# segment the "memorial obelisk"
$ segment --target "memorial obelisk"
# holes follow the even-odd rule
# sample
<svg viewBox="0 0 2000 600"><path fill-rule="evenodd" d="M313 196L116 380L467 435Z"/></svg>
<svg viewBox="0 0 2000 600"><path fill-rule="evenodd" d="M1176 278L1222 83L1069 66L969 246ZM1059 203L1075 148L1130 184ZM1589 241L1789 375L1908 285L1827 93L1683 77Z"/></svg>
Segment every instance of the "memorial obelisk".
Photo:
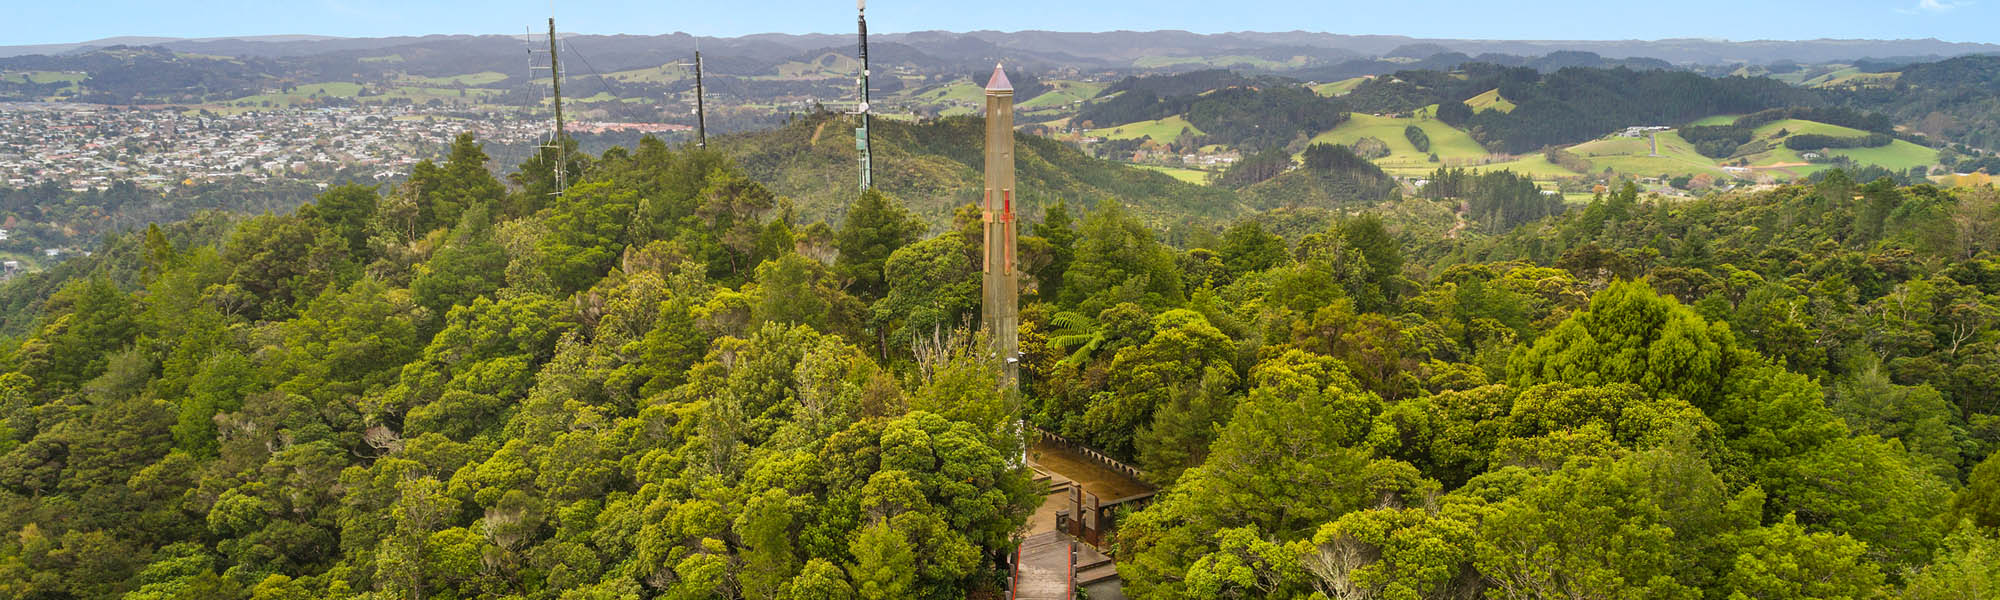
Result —
<svg viewBox="0 0 2000 600"><path fill-rule="evenodd" d="M991 338L995 352L1001 363L1002 386L1011 389L1018 385L1019 274L1017 269L1015 201L1016 197L1013 116L1013 89L1002 68L998 64L985 89L986 109L985 174L982 217L984 229L983 300L982 326Z"/></svg>

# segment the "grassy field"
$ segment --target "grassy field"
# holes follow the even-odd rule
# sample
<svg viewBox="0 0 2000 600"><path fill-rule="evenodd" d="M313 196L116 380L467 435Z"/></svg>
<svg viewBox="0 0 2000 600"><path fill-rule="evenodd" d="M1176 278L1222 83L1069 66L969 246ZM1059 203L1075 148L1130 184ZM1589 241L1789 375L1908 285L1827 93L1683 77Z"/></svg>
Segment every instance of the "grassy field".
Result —
<svg viewBox="0 0 2000 600"><path fill-rule="evenodd" d="M1808 66L1784 73L1772 73L1769 68L1758 66L1748 66L1737 69L1732 75L1751 77L1768 77L1792 85L1802 86L1811 85L1809 81L1822 80L1842 71L1854 72L1849 65L1838 64Z"/></svg>
<svg viewBox="0 0 2000 600"><path fill-rule="evenodd" d="M1860 164L1871 164L1894 170L1906 170L1913 167L1934 165L1938 163L1938 151L1903 140L1895 140L1891 145L1878 148L1841 149L1827 151L1833 155L1846 157Z"/></svg>
<svg viewBox="0 0 2000 600"><path fill-rule="evenodd" d="M1543 155L1538 153L1522 157L1509 161L1465 167L1470 172L1490 172L1504 170L1539 180L1545 181L1558 178L1579 176L1579 174L1549 162Z"/></svg>
<svg viewBox="0 0 2000 600"><path fill-rule="evenodd" d="M1516 108L1515 104L1501 96L1497 88L1478 95L1464 101L1475 113L1490 110L1497 110L1503 113L1510 113Z"/></svg>
<svg viewBox="0 0 2000 600"><path fill-rule="evenodd" d="M1734 124L1742 115L1717 115L1700 119L1689 123L1689 126L1724 126Z"/></svg>
<svg viewBox="0 0 2000 600"><path fill-rule="evenodd" d="M1572 192L1563 194L1564 202L1569 205L1574 206L1586 206L1596 198L1596 194L1585 192Z"/></svg>
<svg viewBox="0 0 2000 600"><path fill-rule="evenodd" d="M1669 175L1674 176L1706 173L1718 176L1727 175L1714 161L1696 152L1692 145L1675 132L1662 132L1657 136L1659 144L1659 156L1652 156L1651 140L1644 138L1610 138L1593 141L1570 148L1570 152L1592 162L1594 171L1609 167L1616 172L1641 176Z"/></svg>
<svg viewBox="0 0 2000 600"><path fill-rule="evenodd" d="M1971 173L1969 174L1949 174L1932 177L1932 180L1938 184L1950 187L1973 187L1993 184L1996 180L1992 175L1984 173Z"/></svg>
<svg viewBox="0 0 2000 600"><path fill-rule="evenodd" d="M1150 165L1133 165L1139 168L1166 174L1184 182L1199 185L1204 185L1208 182L1209 172L1201 170Z"/></svg>
<svg viewBox="0 0 2000 600"><path fill-rule="evenodd" d="M464 99L470 101L484 96L502 94L499 90L479 88L453 89L414 87L398 87L387 91L379 98L409 98L417 102L421 102L434 98L449 100L457 100Z"/></svg>
<svg viewBox="0 0 2000 600"><path fill-rule="evenodd" d="M482 88L438 88L409 85L390 88L381 94L363 97L359 96L362 86L349 82L330 82L301 85L286 93L253 95L231 101L226 104L240 107L289 106L313 103L317 98L328 97L358 98L363 102L380 102L391 99L404 98L420 103L433 99L452 101L476 102L478 98L503 93L498 90Z"/></svg>
<svg viewBox="0 0 2000 600"><path fill-rule="evenodd" d="M509 76L500 72L486 71L485 72L457 75L446 77L405 76L404 80L427 86L448 86L452 85L483 86L507 80Z"/></svg>
<svg viewBox="0 0 2000 600"><path fill-rule="evenodd" d="M0 81L11 83L20 83L31 82L37 84L45 84L61 82L74 83L83 81L87 76L83 73L55 71L9 71L0 74Z"/></svg>
<svg viewBox="0 0 2000 600"><path fill-rule="evenodd" d="M1031 110L1060 107L1095 97L1099 93L1108 85L1104 83L1056 80L1046 82L1054 89L1016 105L1019 110Z"/></svg>
<svg viewBox="0 0 2000 600"><path fill-rule="evenodd" d="M1191 56L1175 57L1151 56L1139 58L1133 62L1133 66L1142 69L1150 69L1191 65L1214 68L1246 67L1271 70L1295 68L1304 66L1306 62L1305 57L1297 57L1284 61L1279 61L1256 57L1239 55L1224 55L1211 57Z"/></svg>
<svg viewBox="0 0 2000 600"><path fill-rule="evenodd" d="M1872 164L1891 169L1906 170L1912 167L1937 164L1938 154L1936 150L1902 140L1897 140L1888 146L1876 148L1862 148L1826 150L1827 154L1847 157L1859 164ZM1767 124L1758 128L1755 133L1758 139L1770 139L1773 146L1780 146L1784 138L1776 135L1782 131L1786 137L1803 134L1815 134L1845 137L1856 137L1869 135L1867 131L1813 121L1789 119ZM1750 157L1754 165L1804 161L1796 151L1779 147L1771 151Z"/></svg>
<svg viewBox="0 0 2000 600"><path fill-rule="evenodd" d="M983 110L983 86L967 80L959 80L948 84L906 90L893 95L892 98L915 104L941 107L940 114L944 116L977 115Z"/></svg>
<svg viewBox="0 0 2000 600"><path fill-rule="evenodd" d="M1161 119L1141 122L1112 127L1089 130L1087 134L1114 140L1150 137L1155 141L1170 142L1178 138L1184 128L1197 136L1203 134L1200 130L1179 115Z"/></svg>
<svg viewBox="0 0 2000 600"><path fill-rule="evenodd" d="M959 80L948 84L917 91L912 97L917 100L935 102L954 101L958 102L979 103L983 102L983 87L968 80Z"/></svg>
<svg viewBox="0 0 2000 600"><path fill-rule="evenodd" d="M608 79L624 82L651 83L671 83L692 77L691 67L682 66L678 64L669 64L655 67L614 72L604 76Z"/></svg>
<svg viewBox="0 0 2000 600"><path fill-rule="evenodd" d="M1823 88L1880 88L1893 87L1900 77L1900 73L1895 72L1879 73L1866 73L1858 72L1828 79L1816 86Z"/></svg>
<svg viewBox="0 0 2000 600"><path fill-rule="evenodd" d="M1406 175L1429 172L1441 165L1429 161L1428 153L1418 152L1405 136L1405 128L1413 124L1423 129L1431 141L1431 152L1438 154L1442 162L1479 160L1487 156L1488 152L1466 133L1436 120L1422 120L1410 118L1393 118L1353 113L1348 121L1329 131L1316 136L1311 142L1351 145L1363 137L1374 137L1382 140L1390 147L1391 155L1373 161L1393 174Z"/></svg>
<svg viewBox="0 0 2000 600"><path fill-rule="evenodd" d="M1807 87L1820 86L1830 81L1862 74L1859 69L1852 67L1842 67L1829 72L1819 74L1802 80L1800 84Z"/></svg>
<svg viewBox="0 0 2000 600"><path fill-rule="evenodd" d="M1341 96L1351 92L1355 88L1372 77L1357 77L1335 82L1315 85L1310 88L1319 95L1329 97Z"/></svg>
<svg viewBox="0 0 2000 600"><path fill-rule="evenodd" d="M1900 77L1900 73L1893 72L1881 73L1869 73L1853 67L1845 67L1808 77L1796 83L1808 87L1832 88L1837 87L1880 87L1893 85Z"/></svg>
<svg viewBox="0 0 2000 600"><path fill-rule="evenodd" d="M787 79L819 77L835 75L850 75L859 71L859 61L855 58L828 52L809 62L792 61L781 64L777 67L778 78Z"/></svg>
<svg viewBox="0 0 2000 600"><path fill-rule="evenodd" d="M1802 134L1814 134L1845 137L1856 137L1869 135L1866 131L1819 122L1795 119L1784 119L1760 126L1754 131L1756 138L1775 138L1780 131L1786 132L1786 137Z"/></svg>
<svg viewBox="0 0 2000 600"><path fill-rule="evenodd" d="M1829 164L1802 164L1792 163L1791 165L1779 167L1775 166L1753 167L1753 172L1760 176L1769 176L1776 180L1794 180L1808 177L1817 172L1832 168Z"/></svg>
<svg viewBox="0 0 2000 600"><path fill-rule="evenodd" d="M349 98L358 96L361 89L360 85L350 82L330 82L323 83L299 85L289 92L274 94L259 94L233 100L229 103L240 106L262 106L267 103L272 106L288 106L313 102L316 97L334 97Z"/></svg>

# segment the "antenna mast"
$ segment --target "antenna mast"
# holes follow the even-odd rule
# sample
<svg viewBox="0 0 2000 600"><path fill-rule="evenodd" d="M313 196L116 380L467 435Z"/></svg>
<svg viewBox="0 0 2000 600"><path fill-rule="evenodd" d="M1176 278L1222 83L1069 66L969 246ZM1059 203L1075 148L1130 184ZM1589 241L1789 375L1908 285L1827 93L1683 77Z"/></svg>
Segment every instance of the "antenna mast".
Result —
<svg viewBox="0 0 2000 600"><path fill-rule="evenodd" d="M859 103L857 111L860 117L860 127L856 129L857 144L860 166L859 188L863 191L869 190L872 186L872 157L869 145L870 110L869 79L870 72L868 59L867 28L865 16L865 0L857 0L860 72L858 84L859 88Z"/></svg>
<svg viewBox="0 0 2000 600"><path fill-rule="evenodd" d="M549 32L550 71L552 76L553 104L557 141L558 145L565 133L560 91L561 76L557 54L557 37L554 20L551 16L548 20Z"/></svg>
<svg viewBox="0 0 2000 600"><path fill-rule="evenodd" d="M552 173L556 190L549 195L560 196L566 192L567 184L565 141L567 137L561 104L560 87L562 75L559 67L558 42L553 16L548 19L548 45L549 59L546 67L537 65L535 55L538 51L532 37L533 33L531 27L525 35L528 43L530 81L541 68L549 70L551 77L551 93L554 121L548 142L538 147L553 157Z"/></svg>
<svg viewBox="0 0 2000 600"><path fill-rule="evenodd" d="M695 91L697 104L696 110L697 122L697 147L706 148L705 117L705 94L703 84L703 63L697 40L697 48L694 54Z"/></svg>

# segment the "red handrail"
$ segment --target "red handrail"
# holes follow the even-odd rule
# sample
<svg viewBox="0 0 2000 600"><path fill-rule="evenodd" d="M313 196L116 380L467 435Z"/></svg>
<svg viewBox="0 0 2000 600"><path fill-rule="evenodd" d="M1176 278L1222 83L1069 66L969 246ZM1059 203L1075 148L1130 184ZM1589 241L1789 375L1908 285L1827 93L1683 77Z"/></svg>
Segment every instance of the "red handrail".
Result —
<svg viewBox="0 0 2000 600"><path fill-rule="evenodd" d="M1010 585L1008 591L1008 600L1015 600L1018 590L1018 586L1020 559L1020 543L1017 542L1014 552L1014 557L1010 564Z"/></svg>

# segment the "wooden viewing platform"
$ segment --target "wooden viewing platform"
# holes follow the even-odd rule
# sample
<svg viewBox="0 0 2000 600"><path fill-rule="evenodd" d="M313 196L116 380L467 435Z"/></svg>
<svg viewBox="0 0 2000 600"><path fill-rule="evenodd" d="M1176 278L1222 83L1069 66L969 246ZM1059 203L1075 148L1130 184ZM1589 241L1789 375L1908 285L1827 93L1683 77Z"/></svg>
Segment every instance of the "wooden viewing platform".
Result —
<svg viewBox="0 0 2000 600"><path fill-rule="evenodd" d="M1078 588L1086 589L1097 600L1122 600L1115 562L1090 543L1104 541L1103 534L1116 525L1108 515L1148 503L1157 489L1140 479L1141 472L1090 449L1046 433L1029 450L1028 463L1047 492L1044 503L1029 520L1017 550L1010 597L1018 600L1071 599Z"/></svg>

